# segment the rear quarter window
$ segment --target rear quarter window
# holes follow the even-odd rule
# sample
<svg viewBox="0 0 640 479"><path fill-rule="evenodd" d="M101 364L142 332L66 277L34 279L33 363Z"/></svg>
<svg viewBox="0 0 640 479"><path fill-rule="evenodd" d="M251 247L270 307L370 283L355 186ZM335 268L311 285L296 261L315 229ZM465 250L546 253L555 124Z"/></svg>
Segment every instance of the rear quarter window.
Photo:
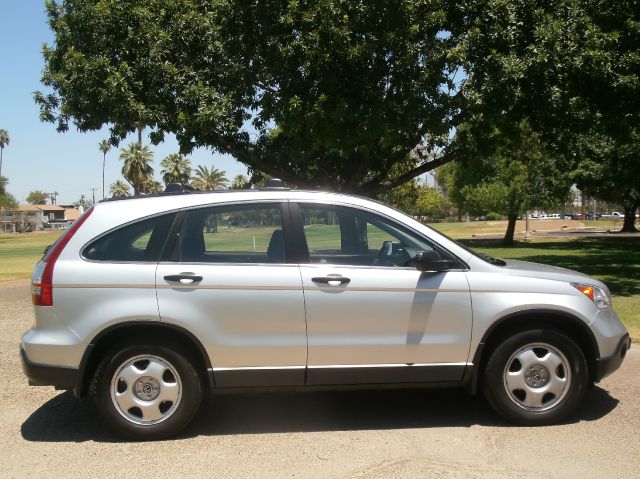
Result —
<svg viewBox="0 0 640 479"><path fill-rule="evenodd" d="M83 251L83 257L88 260L101 261L158 262L175 216L175 212L150 218L123 226L96 239L87 245Z"/></svg>

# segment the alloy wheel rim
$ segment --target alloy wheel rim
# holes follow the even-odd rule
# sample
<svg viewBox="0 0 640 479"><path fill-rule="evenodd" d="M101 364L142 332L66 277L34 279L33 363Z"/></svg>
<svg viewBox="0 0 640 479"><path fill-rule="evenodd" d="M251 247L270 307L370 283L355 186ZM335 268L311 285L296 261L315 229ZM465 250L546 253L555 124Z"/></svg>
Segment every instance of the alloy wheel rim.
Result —
<svg viewBox="0 0 640 479"><path fill-rule="evenodd" d="M118 413L130 422L140 425L154 425L166 420L175 412L181 400L182 390L181 380L174 366L166 360L160 357L146 354L128 359L119 366L113 376L110 387L110 391L112 402Z"/></svg>
<svg viewBox="0 0 640 479"><path fill-rule="evenodd" d="M565 355L558 348L546 343L531 343L520 348L511 355L506 364L503 374L503 384L508 396L517 406L531 412L541 412L549 410L561 403L568 392L571 385L571 368Z"/></svg>

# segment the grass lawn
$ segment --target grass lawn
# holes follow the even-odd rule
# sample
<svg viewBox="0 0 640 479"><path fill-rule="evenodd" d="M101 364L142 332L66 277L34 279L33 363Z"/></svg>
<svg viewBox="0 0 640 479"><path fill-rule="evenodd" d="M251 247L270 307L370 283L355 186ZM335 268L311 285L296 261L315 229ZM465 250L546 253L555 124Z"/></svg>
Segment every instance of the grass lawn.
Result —
<svg viewBox="0 0 640 479"><path fill-rule="evenodd" d="M24 278L29 278L36 263L42 255L45 247L55 242L62 232L60 231L54 231L50 232L17 234L0 234L0 281Z"/></svg>
<svg viewBox="0 0 640 479"><path fill-rule="evenodd" d="M505 259L517 259L542 263L573 269L593 276L605 282L612 291L615 309L630 331L635 341L640 341L640 237L624 238L614 236L605 238L593 238L558 240L559 239L536 238L531 242L517 242L515 247L507 248L501 247L499 241L482 239L462 240L465 244L477 250ZM61 233L55 232L8 235L0 235L0 281L30 277L33 268L46 246L53 243ZM497 227L491 222L474 222L470 223L444 223L433 227L455 237L468 237L472 231L482 234ZM250 232L252 244L255 236L256 250L265 250L270 235L256 229ZM310 237L317 246L329 246L329 238L325 238L311 227ZM229 238L229 248L234 249L239 243L239 238ZM371 231L371 239L380 242L385 238L377 238L377 232Z"/></svg>

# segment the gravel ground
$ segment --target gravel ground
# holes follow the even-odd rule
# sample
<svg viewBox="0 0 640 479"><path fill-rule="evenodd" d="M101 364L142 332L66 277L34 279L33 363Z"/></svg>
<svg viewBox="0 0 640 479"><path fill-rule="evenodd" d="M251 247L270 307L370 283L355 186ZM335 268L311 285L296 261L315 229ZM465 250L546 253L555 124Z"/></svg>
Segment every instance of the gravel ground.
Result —
<svg viewBox="0 0 640 479"><path fill-rule="evenodd" d="M177 439L152 443L124 442L104 429L95 416L90 401L76 401L71 394L46 387L29 387L21 371L17 347L21 333L33 323L27 281L0 282L0 373L8 386L0 391L0 440L4 447L0 477L88 477L127 476L150 477L404 477L471 478L504 477L555 477L568 478L637 477L640 466L640 347L634 345L620 371L604 381L592 391L574 421L560 426L533 428L511 427L496 417L481 398L455 390L229 395L206 401L193 424Z"/></svg>

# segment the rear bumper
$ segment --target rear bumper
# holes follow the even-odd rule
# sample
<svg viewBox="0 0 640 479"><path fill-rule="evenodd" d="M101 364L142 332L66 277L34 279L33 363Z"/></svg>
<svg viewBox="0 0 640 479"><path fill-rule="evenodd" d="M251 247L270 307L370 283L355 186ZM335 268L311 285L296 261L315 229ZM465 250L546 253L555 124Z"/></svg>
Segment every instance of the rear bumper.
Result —
<svg viewBox="0 0 640 479"><path fill-rule="evenodd" d="M36 386L53 386L57 389L66 390L73 389L76 385L79 378L79 370L75 368L60 366L56 366L44 365L31 362L27 356L24 348L20 345L20 350L22 366L23 371L28 379L29 385Z"/></svg>
<svg viewBox="0 0 640 479"><path fill-rule="evenodd" d="M620 340L613 354L611 355L597 360L597 367L595 380L598 382L618 369L622 363L626 354L630 347L631 343L629 334L627 332Z"/></svg>

